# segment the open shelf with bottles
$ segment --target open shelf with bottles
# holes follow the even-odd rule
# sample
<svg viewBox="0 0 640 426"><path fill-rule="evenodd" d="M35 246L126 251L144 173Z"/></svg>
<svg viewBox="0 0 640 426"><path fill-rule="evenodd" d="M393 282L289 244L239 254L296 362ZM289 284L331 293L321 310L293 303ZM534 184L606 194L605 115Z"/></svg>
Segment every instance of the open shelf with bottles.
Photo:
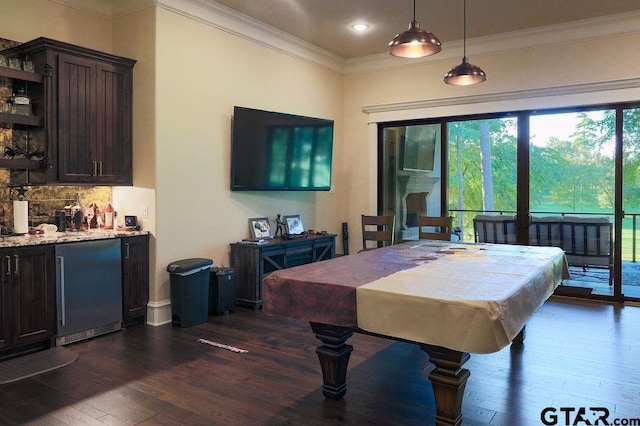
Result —
<svg viewBox="0 0 640 426"><path fill-rule="evenodd" d="M43 76L37 73L20 70L0 66L0 77L5 77L16 80L20 80L25 81L42 84L43 82Z"/></svg>
<svg viewBox="0 0 640 426"><path fill-rule="evenodd" d="M4 67L0 67L0 78L9 79L3 83L3 86L13 86L14 93L20 91L29 103L28 92L35 90L38 94L42 93L43 75L31 72ZM13 125L37 127L42 127L44 124L44 120L41 116L31 115L34 111L32 109L29 114L21 114L9 111L0 111L0 123ZM33 104L25 103L32 108ZM16 95L16 100L19 98Z"/></svg>
<svg viewBox="0 0 640 426"><path fill-rule="evenodd" d="M38 127L42 127L44 123L43 117L8 113L0 112L0 123L3 123L16 125Z"/></svg>
<svg viewBox="0 0 640 426"><path fill-rule="evenodd" d="M39 169L43 167L43 160L34 160L26 158L12 159L0 158L0 168L11 169L30 170L34 170Z"/></svg>
<svg viewBox="0 0 640 426"><path fill-rule="evenodd" d="M44 79L42 74L0 66L0 79L4 80L3 85L13 87L17 91L17 87L24 88L27 93L32 92L36 93L38 97L42 97ZM39 131L44 128L44 117L35 115L18 114L3 110L0 114L0 127L7 129L34 131ZM43 166L43 160L36 160L29 158L18 157L14 158L5 156L5 152L0 152L0 168L7 169L32 170L41 169ZM32 109L34 105L30 105Z"/></svg>

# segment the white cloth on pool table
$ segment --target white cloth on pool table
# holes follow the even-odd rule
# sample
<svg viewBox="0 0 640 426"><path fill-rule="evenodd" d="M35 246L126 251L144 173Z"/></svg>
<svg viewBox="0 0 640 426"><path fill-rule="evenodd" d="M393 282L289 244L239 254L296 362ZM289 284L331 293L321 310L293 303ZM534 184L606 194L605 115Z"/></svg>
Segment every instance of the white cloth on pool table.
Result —
<svg viewBox="0 0 640 426"><path fill-rule="evenodd" d="M361 286L356 289L358 326L362 329L371 332L412 341L440 346L464 352L479 353L496 352L509 344L535 312L550 296L562 279L568 277L568 270L563 250L558 248L509 245L476 245L452 244L447 250L454 253L413 268L397 272L391 275Z"/></svg>

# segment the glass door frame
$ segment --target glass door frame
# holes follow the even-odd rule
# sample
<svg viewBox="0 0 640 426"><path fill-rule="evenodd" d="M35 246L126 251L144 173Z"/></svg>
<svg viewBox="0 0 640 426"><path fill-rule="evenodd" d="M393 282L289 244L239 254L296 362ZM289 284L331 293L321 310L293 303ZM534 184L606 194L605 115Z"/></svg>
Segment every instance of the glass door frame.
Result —
<svg viewBox="0 0 640 426"><path fill-rule="evenodd" d="M404 120L378 123L378 210L381 211L383 204L383 167L384 155L383 129L387 127L430 124L441 124L441 176L442 180L441 197L441 214L448 214L448 187L449 175L448 170L449 148L448 123L458 121L517 117L517 160L516 169L517 179L516 216L517 243L526 245L529 241L528 227L530 220L530 142L529 137L530 129L529 118L533 115L552 113L589 111L603 109L611 109L616 111L615 126L614 189L614 263L612 272L614 291L613 296L605 295L593 295L584 298L621 302L628 299L622 294L622 221L624 216L622 190L623 186L623 110L640 107L637 102L631 103L621 103L531 110L502 113L492 113L422 119Z"/></svg>
<svg viewBox="0 0 640 426"><path fill-rule="evenodd" d="M526 195L521 196L527 199L519 201L519 208L526 205L526 212L530 212L530 195L528 191L530 183L530 150L531 146L529 138L530 130L530 117L542 115L568 113L575 113L605 110L615 111L614 177L613 181L614 197L613 220L613 266L610 272L613 282L613 295L595 294L576 296L581 298L588 299L622 302L626 299L622 292L622 221L624 214L622 208L623 192L622 177L623 173L622 138L622 116L621 112L624 108L628 108L628 104L600 104L578 107L569 107L524 111L519 114L518 125L518 157L519 161L518 168L518 196L524 193L526 180ZM519 241L528 241L527 225L524 221L529 219L530 214L526 218L523 213L523 221L519 223L523 228L517 230L527 235L519 235ZM527 164L520 164L526 156Z"/></svg>
<svg viewBox="0 0 640 426"><path fill-rule="evenodd" d="M621 302L628 300L637 302L640 298L622 295L625 284L623 280L623 267L622 250L623 238L622 234L623 228L623 221L626 215L623 195L624 187L624 154L625 150L624 141L624 126L625 110L640 110L640 102L615 104L615 180L616 184L615 201L615 237L616 242L614 256L614 285L620 286L615 289L616 301ZM632 258L635 262L635 251Z"/></svg>
<svg viewBox="0 0 640 426"><path fill-rule="evenodd" d="M430 125L439 125L440 129L440 177L441 181L440 198L440 214L443 215L447 214L447 191L446 184L448 181L448 168L447 170L448 159L447 144L443 142L448 140L447 127L442 119L427 119L423 120L407 120L378 123L377 132L378 155L377 160L377 215L389 214L386 210L385 181L385 159L386 151L384 133L386 128ZM396 227L400 221L402 218L396 218Z"/></svg>
<svg viewBox="0 0 640 426"><path fill-rule="evenodd" d="M624 163L623 148L623 115L624 105L619 104L615 106L615 135L614 158L614 238L613 282L614 290L613 300L622 303L625 299L622 290L622 270L623 266L622 253L622 234L624 213L623 206L623 167Z"/></svg>

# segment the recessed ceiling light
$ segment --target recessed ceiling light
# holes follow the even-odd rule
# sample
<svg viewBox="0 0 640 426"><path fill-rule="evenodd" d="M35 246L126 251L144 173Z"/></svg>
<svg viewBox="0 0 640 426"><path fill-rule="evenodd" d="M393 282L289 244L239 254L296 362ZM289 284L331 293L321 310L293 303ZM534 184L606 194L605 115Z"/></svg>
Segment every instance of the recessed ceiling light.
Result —
<svg viewBox="0 0 640 426"><path fill-rule="evenodd" d="M352 27L355 31L362 32L368 29L369 27L369 25L365 23L356 23L358 24L353 24Z"/></svg>

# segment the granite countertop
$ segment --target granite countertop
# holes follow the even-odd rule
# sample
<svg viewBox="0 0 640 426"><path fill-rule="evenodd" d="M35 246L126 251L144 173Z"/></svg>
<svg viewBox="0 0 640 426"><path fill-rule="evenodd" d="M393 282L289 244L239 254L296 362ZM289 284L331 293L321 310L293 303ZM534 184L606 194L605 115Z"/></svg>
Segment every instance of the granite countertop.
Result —
<svg viewBox="0 0 640 426"><path fill-rule="evenodd" d="M47 244L55 244L95 240L127 237L143 235L147 235L149 231L112 230L95 229L91 230L76 232L56 232L40 234L28 234L17 236L0 236L0 248L5 248L36 245Z"/></svg>

